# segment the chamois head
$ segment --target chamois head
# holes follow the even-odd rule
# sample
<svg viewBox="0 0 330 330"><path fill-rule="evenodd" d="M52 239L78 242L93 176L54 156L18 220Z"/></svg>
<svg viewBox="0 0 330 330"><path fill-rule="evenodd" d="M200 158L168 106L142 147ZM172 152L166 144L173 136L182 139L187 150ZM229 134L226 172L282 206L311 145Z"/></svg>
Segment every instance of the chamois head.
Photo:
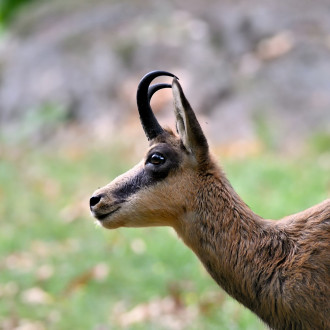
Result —
<svg viewBox="0 0 330 330"><path fill-rule="evenodd" d="M104 227L111 229L121 227L168 226L178 227L181 219L193 211L194 200L198 189L199 173L211 165L208 148L208 144L194 113L189 104L176 77L172 74L164 71L153 71L143 77L137 89L137 104L142 126L149 141L150 145L142 161L130 170L116 178L106 186L95 191L90 200L90 208L93 215ZM174 109L176 120L176 128L179 136L175 135L172 131L162 128L155 117L150 106L150 99L158 89L172 87L174 102ZM172 85L166 84L157 84L149 86L152 80L159 76L169 76L173 77Z"/></svg>

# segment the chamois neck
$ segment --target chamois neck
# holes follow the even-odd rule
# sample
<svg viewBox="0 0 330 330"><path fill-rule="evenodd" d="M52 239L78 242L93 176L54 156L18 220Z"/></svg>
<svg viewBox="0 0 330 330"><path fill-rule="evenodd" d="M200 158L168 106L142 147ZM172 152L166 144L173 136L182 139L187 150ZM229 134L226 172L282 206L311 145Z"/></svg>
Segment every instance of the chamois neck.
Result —
<svg viewBox="0 0 330 330"><path fill-rule="evenodd" d="M272 237L276 236L274 227L253 212L241 199L221 172L218 174L201 174L202 188L196 194L195 209L183 219L182 229L178 233L186 244L193 250L202 262L209 273L220 286L241 303L257 313L263 303L262 299L258 299L259 291L263 290L262 286L262 278L259 268L264 264L264 260L272 256L266 255L269 251L266 246L261 246L260 242L272 242ZM266 240L261 240L262 236Z"/></svg>

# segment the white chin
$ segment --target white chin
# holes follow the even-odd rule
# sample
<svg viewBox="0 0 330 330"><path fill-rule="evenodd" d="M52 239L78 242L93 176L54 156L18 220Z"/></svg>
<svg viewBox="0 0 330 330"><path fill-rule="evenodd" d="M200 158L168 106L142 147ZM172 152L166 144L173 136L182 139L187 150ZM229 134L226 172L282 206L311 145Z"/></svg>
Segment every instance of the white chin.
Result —
<svg viewBox="0 0 330 330"><path fill-rule="evenodd" d="M98 220L95 220L94 223L96 227L102 227L102 223Z"/></svg>
<svg viewBox="0 0 330 330"><path fill-rule="evenodd" d="M123 226L121 224L116 221L113 220L109 218L110 219L105 218L105 219L101 221L96 221L100 224L99 225L107 229L115 229Z"/></svg>

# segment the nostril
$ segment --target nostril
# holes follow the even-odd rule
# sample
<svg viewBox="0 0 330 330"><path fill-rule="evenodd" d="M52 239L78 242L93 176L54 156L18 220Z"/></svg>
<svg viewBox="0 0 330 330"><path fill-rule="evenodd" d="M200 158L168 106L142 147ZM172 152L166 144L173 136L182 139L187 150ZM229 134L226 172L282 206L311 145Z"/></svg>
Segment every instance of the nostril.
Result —
<svg viewBox="0 0 330 330"><path fill-rule="evenodd" d="M101 195L99 195L91 197L90 202L90 207L92 207L98 204L102 198L103 197L102 193Z"/></svg>

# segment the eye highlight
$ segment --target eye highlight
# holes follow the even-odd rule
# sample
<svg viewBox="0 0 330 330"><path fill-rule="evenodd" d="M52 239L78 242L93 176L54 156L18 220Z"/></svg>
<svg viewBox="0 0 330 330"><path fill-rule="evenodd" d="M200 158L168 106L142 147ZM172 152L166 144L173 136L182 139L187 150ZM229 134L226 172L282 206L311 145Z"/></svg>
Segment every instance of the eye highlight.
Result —
<svg viewBox="0 0 330 330"><path fill-rule="evenodd" d="M148 159L147 162L148 163L152 164L158 166L156 165L161 165L165 163L166 159L161 153L156 152L152 154L151 154Z"/></svg>

